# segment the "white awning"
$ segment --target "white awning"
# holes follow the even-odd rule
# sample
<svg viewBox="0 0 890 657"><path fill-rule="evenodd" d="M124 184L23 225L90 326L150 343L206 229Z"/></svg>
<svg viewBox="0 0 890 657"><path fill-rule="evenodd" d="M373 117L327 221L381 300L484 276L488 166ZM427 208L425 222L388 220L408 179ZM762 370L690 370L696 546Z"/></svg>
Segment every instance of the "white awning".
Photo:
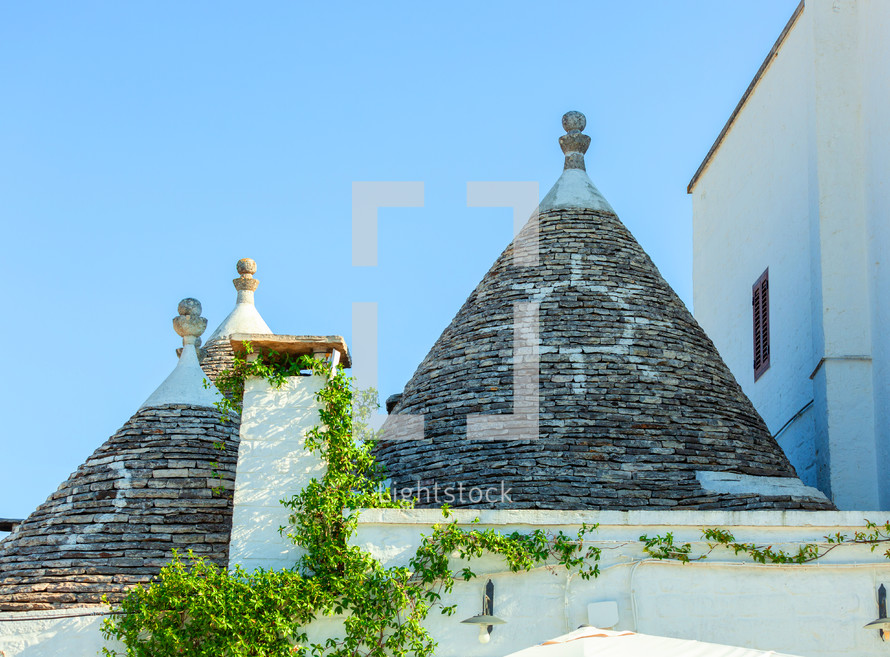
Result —
<svg viewBox="0 0 890 657"><path fill-rule="evenodd" d="M548 641L536 646L513 653L505 657L719 657L796 657L788 654L688 640L648 635L629 632L603 630L593 627L582 627L575 631Z"/></svg>

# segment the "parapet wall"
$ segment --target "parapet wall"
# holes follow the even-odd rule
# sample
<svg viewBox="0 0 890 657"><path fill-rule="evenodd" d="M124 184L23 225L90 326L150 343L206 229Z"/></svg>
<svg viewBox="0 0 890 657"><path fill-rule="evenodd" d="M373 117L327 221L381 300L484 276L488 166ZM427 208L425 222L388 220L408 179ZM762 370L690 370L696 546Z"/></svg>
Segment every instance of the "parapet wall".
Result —
<svg viewBox="0 0 890 657"><path fill-rule="evenodd" d="M580 624L604 625L609 620L595 614L607 605L599 605L588 617L588 605L598 602L614 602L618 612L617 629L770 650L809 657L884 656L889 646L879 640L877 631L862 628L877 617L876 589L882 582L890 584L890 561L882 555L887 546L841 545L813 563L798 565L762 565L726 549L713 550L704 560L688 564L650 558L643 551L640 536L673 534L674 543L691 543L693 556L709 552L709 546L702 538L702 528L729 529L737 540L795 552L801 543L817 543L828 548L825 537L839 532L850 536L869 520L883 523L890 514L875 512L734 511L611 511L455 510L454 516L462 526L479 517L478 529L493 528L503 533L539 530L575 534L583 522L600 526L586 537L602 550L599 578L585 581L560 569L541 568L532 572L510 573L500 558L487 557L473 563L476 580L456 584L454 593L444 604L458 604L455 616L431 615L427 625L439 640L438 655L459 657L505 655L577 628ZM368 549L386 565L406 564L434 523L448 522L438 510L365 510L354 542ZM495 585L494 613L508 622L495 628L487 646L477 642L475 629L459 622L479 612L482 588L489 577Z"/></svg>
<svg viewBox="0 0 890 657"><path fill-rule="evenodd" d="M890 563L879 550L860 545L841 545L816 562L802 565L761 565L725 549L712 551L705 560L688 564L647 558L638 537L672 532L675 543L692 543L692 556L709 551L700 534L705 526L730 530L738 540L792 550L802 543L825 542L825 535L848 534L863 528L866 519L884 523L887 518L871 512L581 511L455 511L454 516L462 526L480 518L473 528L493 528L503 533L539 529L575 533L583 522L600 524L588 538L602 550L599 578L585 581L558 568L539 568L530 572L510 573L500 558L485 557L473 563L476 580L456 583L454 591L443 603L458 605L455 616L431 614L426 624L439 642L439 657L500 657L589 623L652 634L771 650L805 657L884 656L889 647L863 625L877 617L876 588L890 581ZM94 656L102 644L97 617L53 620L44 614L0 614L0 651L7 657ZM363 510L354 543L372 552L384 565L405 565L435 523L445 522L439 510ZM459 622L480 612L482 587L489 578L494 584L494 613L507 623L495 627L488 645L477 642L477 629ZM341 631L343 616L315 621L308 630L315 641ZM617 609L616 622L602 609Z"/></svg>

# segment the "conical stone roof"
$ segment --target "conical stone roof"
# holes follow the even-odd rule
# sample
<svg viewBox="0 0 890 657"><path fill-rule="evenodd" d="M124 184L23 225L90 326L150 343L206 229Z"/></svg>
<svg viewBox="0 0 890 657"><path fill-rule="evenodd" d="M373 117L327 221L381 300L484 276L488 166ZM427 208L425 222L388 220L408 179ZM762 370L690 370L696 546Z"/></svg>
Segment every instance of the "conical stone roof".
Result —
<svg viewBox="0 0 890 657"><path fill-rule="evenodd" d="M175 548L184 556L189 549L223 567L227 566L232 517L232 500L238 449L238 425L220 422L220 412L212 404L218 393L204 388L194 345L206 325L197 301L189 298L180 303L180 315L173 324L183 339L183 352L175 370L142 407L11 534L0 541L0 611L22 611L100 605L105 594L112 603L119 601L130 586L151 580L170 559Z"/></svg>
<svg viewBox="0 0 890 657"><path fill-rule="evenodd" d="M817 490L805 487L704 332L587 176L582 159L590 138L582 134L583 115L569 112L563 120L567 133L560 141L566 156L566 170L513 243L502 253L424 359L394 405L377 453L389 471L396 494L418 496L420 506L483 506L503 508L606 509L663 508L834 508ZM401 418L406 415L423 416L424 432L410 435ZM537 264L529 264L527 248L537 242Z"/></svg>

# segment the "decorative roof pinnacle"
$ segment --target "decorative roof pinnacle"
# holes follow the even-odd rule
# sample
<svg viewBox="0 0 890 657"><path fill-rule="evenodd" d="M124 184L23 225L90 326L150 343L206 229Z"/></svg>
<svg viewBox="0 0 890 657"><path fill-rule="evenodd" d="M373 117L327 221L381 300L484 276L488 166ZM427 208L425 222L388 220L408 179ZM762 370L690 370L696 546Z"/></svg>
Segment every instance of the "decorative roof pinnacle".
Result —
<svg viewBox="0 0 890 657"><path fill-rule="evenodd" d="M564 170L575 169L586 170L584 155L587 151L591 141L590 137L582 133L586 125L586 118L583 113L576 111L568 111L562 118L562 124L567 134L560 136L559 140L560 146L565 156Z"/></svg>
<svg viewBox="0 0 890 657"><path fill-rule="evenodd" d="M240 294L244 291L252 292L256 290L260 282L252 277L257 272L257 266L255 260L248 258L242 258L237 262L236 268L241 277L233 280L233 285L239 293L238 302L254 303L252 295L246 295Z"/></svg>
<svg viewBox="0 0 890 657"><path fill-rule="evenodd" d="M252 276L257 272L257 263L252 258L242 258L236 262L236 268L240 277L233 280L233 284L237 292L235 307L223 321L211 334L207 341L208 346L216 340L236 334L272 334L271 330L257 311L254 300L255 291L260 282ZM229 348L227 339L225 349Z"/></svg>
<svg viewBox="0 0 890 657"><path fill-rule="evenodd" d="M193 298L187 298L180 301L178 307L179 316L173 319L173 323L176 333L183 338L183 346L193 345L197 348L200 344L200 337L206 329L207 325L207 319L200 316L202 311L202 307L199 301Z"/></svg>
<svg viewBox="0 0 890 657"><path fill-rule="evenodd" d="M202 308L200 302L193 298L186 298L179 302L178 308L179 316L173 319L173 325L176 333L182 337L183 345L177 352L179 359L176 366L170 374L143 404L140 408L158 407L169 404L182 404L206 407L212 407L220 395L214 386L205 386L205 375L198 361L197 348L200 344L200 337L207 327L207 319L201 317Z"/></svg>

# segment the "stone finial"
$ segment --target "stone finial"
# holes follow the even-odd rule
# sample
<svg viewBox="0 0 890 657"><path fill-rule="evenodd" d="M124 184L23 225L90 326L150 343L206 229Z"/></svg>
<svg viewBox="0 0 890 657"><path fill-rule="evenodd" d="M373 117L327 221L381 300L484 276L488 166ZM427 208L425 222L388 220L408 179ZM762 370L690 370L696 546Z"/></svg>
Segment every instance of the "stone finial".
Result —
<svg viewBox="0 0 890 657"><path fill-rule="evenodd" d="M257 272L257 266L255 260L248 258L242 258L237 262L236 268L241 277L233 280L233 284L238 292L237 303L253 303L253 293L258 287L259 281L253 278L253 274Z"/></svg>
<svg viewBox="0 0 890 657"><path fill-rule="evenodd" d="M582 133L586 125L586 118L583 113L576 111L569 111L562 118L562 124L567 134L560 137L559 142L562 150L565 155L565 164L564 169L575 169L586 170L584 156L591 142L591 137Z"/></svg>
<svg viewBox="0 0 890 657"><path fill-rule="evenodd" d="M237 292L237 297L235 307L217 328L209 336L206 347L201 355L203 365L210 368L211 377L215 377L217 364L223 369L227 368L231 358L231 349L228 337L235 334L273 334L257 310L254 301L254 293L260 282L253 277L257 270L256 262L249 258L242 258L235 264L240 277L233 280L233 284Z"/></svg>
<svg viewBox="0 0 890 657"><path fill-rule="evenodd" d="M178 305L179 316L173 319L173 325L176 333L182 337L183 345L177 352L179 359L177 365L171 373L146 401L141 408L159 407L169 404L181 404L206 407L212 407L219 397L219 391L213 386L205 386L205 374L198 361L197 348L200 344L200 337L207 327L207 319L201 317L202 307L199 301L193 298L185 298Z"/></svg>
<svg viewBox="0 0 890 657"><path fill-rule="evenodd" d="M200 337L206 329L207 325L207 319L200 316L202 311L201 303L196 299L192 298L187 298L180 301L178 308L179 316L173 319L174 330L183 338L183 346L190 345L195 345L196 349L200 344Z"/></svg>

